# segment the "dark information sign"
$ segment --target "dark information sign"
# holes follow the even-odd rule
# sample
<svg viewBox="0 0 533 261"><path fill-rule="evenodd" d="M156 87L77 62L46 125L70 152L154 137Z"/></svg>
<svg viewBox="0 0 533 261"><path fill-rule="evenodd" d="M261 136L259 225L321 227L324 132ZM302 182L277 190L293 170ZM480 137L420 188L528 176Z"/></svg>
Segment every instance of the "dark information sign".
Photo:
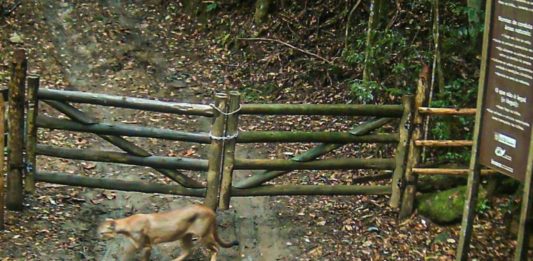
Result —
<svg viewBox="0 0 533 261"><path fill-rule="evenodd" d="M491 20L489 26L490 30L486 66L486 74L484 90L483 114L480 127L479 161L483 165L495 169L516 179L523 181L525 177L528 155L531 151L529 147L531 138L531 125L533 121L533 0L488 0L493 2Z"/></svg>

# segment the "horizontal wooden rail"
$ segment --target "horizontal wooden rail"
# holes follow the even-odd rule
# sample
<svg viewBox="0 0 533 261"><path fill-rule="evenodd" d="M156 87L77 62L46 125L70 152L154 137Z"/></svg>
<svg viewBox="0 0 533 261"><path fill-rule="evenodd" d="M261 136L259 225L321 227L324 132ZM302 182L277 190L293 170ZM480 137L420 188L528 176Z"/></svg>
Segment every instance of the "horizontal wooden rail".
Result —
<svg viewBox="0 0 533 261"><path fill-rule="evenodd" d="M35 174L35 180L39 182L44 182L48 183L75 186L106 189L113 190L130 191L135 192L168 194L195 197L203 197L205 194L205 189L195 189L187 188L177 185L171 185L154 183L150 183L134 181L128 181L115 179L90 177L54 172L39 172Z"/></svg>
<svg viewBox="0 0 533 261"><path fill-rule="evenodd" d="M125 108L134 109L139 109L158 112L179 114L205 116L213 116L213 110L211 106L207 105L203 105L183 103L167 102L147 99L113 95L92 93L76 91L72 91L40 88L38 92L38 98L40 99L92 104Z"/></svg>
<svg viewBox="0 0 533 261"><path fill-rule="evenodd" d="M49 100L45 100L46 103L75 121L85 125L91 125L99 122L88 115L67 103ZM151 153L123 138L119 136L97 134L103 139L132 155L142 157L152 156ZM205 187L202 184L195 180L176 170L156 168L156 170L164 175L186 187L195 188Z"/></svg>
<svg viewBox="0 0 533 261"><path fill-rule="evenodd" d="M235 169L242 170L321 170L332 170L363 169L370 169L391 170L395 168L395 159L334 159L318 160L307 162L299 162L292 160L279 160L257 159L243 159L235 158Z"/></svg>
<svg viewBox="0 0 533 261"><path fill-rule="evenodd" d="M245 189L232 188L231 193L232 197L260 196L305 195L386 195L391 194L391 186L370 186L348 185L336 185L332 186L326 185L264 185L262 186Z"/></svg>
<svg viewBox="0 0 533 261"><path fill-rule="evenodd" d="M403 109L402 105L372 105L338 104L243 104L238 114L267 115L320 115L343 116L368 116L391 117L402 117Z"/></svg>
<svg viewBox="0 0 533 261"><path fill-rule="evenodd" d="M96 123L88 125L68 120L60 119L39 115L37 118L37 126L43 128L55 129L73 131L91 133L102 135L132 136L137 137L145 137L179 141L196 142L205 144L210 143L210 138L208 133L192 133L166 129L147 127L128 124L120 124Z"/></svg>
<svg viewBox="0 0 533 261"><path fill-rule="evenodd" d="M469 169L456 169L436 168L414 168L412 169L413 173L421 175L462 175L467 176L469 173ZM490 169L482 169L481 172L482 175L491 175L499 173L500 172Z"/></svg>
<svg viewBox="0 0 533 261"><path fill-rule="evenodd" d="M423 107L418 108L418 109L420 113L430 115L462 115L466 116L471 115L475 115L477 110L475 109L477 108L437 108Z"/></svg>
<svg viewBox="0 0 533 261"><path fill-rule="evenodd" d="M416 146L425 147L465 147L472 146L473 143L472 140L416 140L415 143Z"/></svg>
<svg viewBox="0 0 533 261"><path fill-rule="evenodd" d="M291 171L262 171L247 178L241 180L235 184L235 187L242 188L249 188L254 187L280 176ZM301 154L292 157L291 160L303 162L307 161L311 161L345 145L343 144L331 143L323 143ZM366 135L375 130L390 122L395 119L389 118L378 118L358 125L349 131L350 134L355 135Z"/></svg>
<svg viewBox="0 0 533 261"><path fill-rule="evenodd" d="M70 159L92 161L107 162L143 166L147 166L156 168L193 170L206 171L208 163L207 160L171 157L152 156L144 157L133 156L129 154L117 152L82 149L61 148L47 145L37 144L36 153L40 155Z"/></svg>
<svg viewBox="0 0 533 261"><path fill-rule="evenodd" d="M35 176L35 181L56 184L115 190L136 192L168 194L195 197L203 197L205 194L205 189L193 189L187 188L177 185L171 185L156 183L149 183L137 181L128 181L115 179L90 177L54 172L38 172ZM337 185L333 186L323 185L267 185L248 189L243 189L231 188L231 195L235 197L258 196L304 195L387 195L391 193L391 186L369 186L347 185Z"/></svg>
<svg viewBox="0 0 533 261"><path fill-rule="evenodd" d="M388 134L366 135L361 136L348 133L338 132L303 132L297 131L293 132L287 131L256 131L252 132L241 132L237 138L237 143L248 143L271 142L306 142L339 143L397 143L399 138L397 134Z"/></svg>

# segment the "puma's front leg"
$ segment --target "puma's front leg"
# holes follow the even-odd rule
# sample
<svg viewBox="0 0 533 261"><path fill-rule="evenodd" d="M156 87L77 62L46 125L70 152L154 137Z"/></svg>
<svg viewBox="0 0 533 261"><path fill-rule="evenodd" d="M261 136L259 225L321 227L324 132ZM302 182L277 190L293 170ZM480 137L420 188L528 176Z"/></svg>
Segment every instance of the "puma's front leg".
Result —
<svg viewBox="0 0 533 261"><path fill-rule="evenodd" d="M138 251L139 249L143 249L143 255L145 246L147 246L147 241L146 237L141 234L136 233L132 233L127 235L126 235L130 242L129 243L126 247L124 252L123 259L120 259L124 261L131 260L137 250Z"/></svg>
<svg viewBox="0 0 533 261"><path fill-rule="evenodd" d="M148 261L150 260L151 252L152 249L150 245L148 245L144 247L141 254L142 256L142 260L144 261Z"/></svg>
<svg viewBox="0 0 533 261"><path fill-rule="evenodd" d="M126 261L133 260L134 255L136 250L138 249L136 245L132 242L128 242L127 246L124 249L124 253L120 259L122 261Z"/></svg>

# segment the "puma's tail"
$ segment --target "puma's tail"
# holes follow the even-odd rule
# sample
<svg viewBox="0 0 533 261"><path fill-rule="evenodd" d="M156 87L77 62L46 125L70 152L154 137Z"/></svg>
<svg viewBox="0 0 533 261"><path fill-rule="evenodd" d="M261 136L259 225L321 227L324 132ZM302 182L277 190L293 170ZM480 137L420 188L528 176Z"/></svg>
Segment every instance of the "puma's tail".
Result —
<svg viewBox="0 0 533 261"><path fill-rule="evenodd" d="M235 240L231 242L226 242L221 239L218 234L216 228L214 231L214 235L215 239L219 245L225 248L228 248L239 245L239 241Z"/></svg>

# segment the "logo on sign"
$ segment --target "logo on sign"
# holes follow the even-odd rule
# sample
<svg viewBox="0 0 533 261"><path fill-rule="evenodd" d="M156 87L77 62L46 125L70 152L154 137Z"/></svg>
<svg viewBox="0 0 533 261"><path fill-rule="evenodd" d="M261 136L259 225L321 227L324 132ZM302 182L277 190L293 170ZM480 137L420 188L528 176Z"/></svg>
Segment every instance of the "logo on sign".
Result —
<svg viewBox="0 0 533 261"><path fill-rule="evenodd" d="M506 150L503 148L499 146L497 146L494 152L495 154L495 155L508 160L510 161L512 160L511 156L507 155L507 150Z"/></svg>

